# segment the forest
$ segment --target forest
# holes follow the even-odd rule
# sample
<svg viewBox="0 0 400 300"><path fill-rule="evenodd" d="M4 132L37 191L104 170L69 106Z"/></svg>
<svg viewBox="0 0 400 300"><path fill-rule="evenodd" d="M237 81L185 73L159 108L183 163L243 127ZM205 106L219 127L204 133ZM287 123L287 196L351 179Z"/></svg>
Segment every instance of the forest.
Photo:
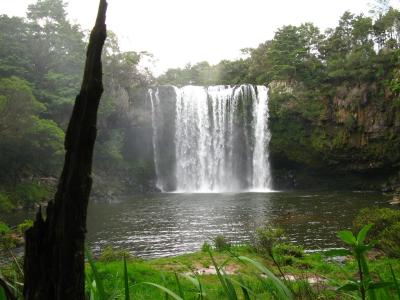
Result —
<svg viewBox="0 0 400 300"><path fill-rule="evenodd" d="M307 23L297 26L285 26L277 30L273 39L265 42L253 49L243 49L244 58L236 61L222 61L216 66L203 62L180 69L171 69L156 79L148 69L140 67L140 60L151 53L122 52L119 48L118 39L111 31L106 42L103 56L105 91L99 113L99 134L95 151L94 175L104 184L106 173L118 178L134 177L127 184L133 191L150 190L154 177L153 162L148 159L138 159L132 155L132 142L127 140L133 127L142 125L133 112L140 90L150 86L168 84L180 86L187 84L204 85L249 83L270 85L270 117L277 120L272 125L271 155L276 153L277 177L288 167L279 165L284 161L318 170L332 164L339 169L348 164L349 156L353 160L354 170L365 169L364 165L374 165L373 169L395 178L400 157L396 149L399 145L399 109L400 105L399 56L400 35L399 10L391 7L378 6L373 16L355 15L346 11L338 22L338 26L323 33L313 24ZM32 207L34 203L48 198L60 171L62 161L64 132L73 104L75 88L79 85L88 33L69 21L63 1L40 1L29 6L26 19L1 15L0 72L1 116L0 179L0 207L5 210L15 207ZM383 112L376 123L382 123L367 144L359 137L376 125L364 120L360 110ZM379 183L395 189L396 183ZM290 142L297 143L296 152L290 147Z"/></svg>
<svg viewBox="0 0 400 300"><path fill-rule="evenodd" d="M241 49L241 58L212 64L204 61L168 70L156 77L144 61L154 59L151 52L122 51L117 34L108 30L102 53L103 91L97 115L97 130L92 171L93 185L89 206L87 243L85 257L85 299L393 299L400 298L400 230L400 52L400 9L390 6L390 1L378 0L366 14L343 13L336 26L323 31L312 23L284 26L277 29L272 39L262 42L257 47ZM33 225L34 214L55 197L66 152L68 126L82 81L90 33L68 17L65 0L38 0L28 6L25 18L0 14L0 300L8 299L5 291L10 289L17 299L22 299L24 231ZM233 181L243 177L238 189L231 190L226 178ZM265 182L255 185L257 175ZM214 178L191 179L192 175ZM194 99L204 104L187 104ZM191 117L195 128L189 128ZM10 287L2 286L3 279Z"/></svg>
<svg viewBox="0 0 400 300"><path fill-rule="evenodd" d="M77 88L81 81L88 36L78 25L73 24L68 20L65 8L66 4L62 1L40 1L29 6L26 19L1 15L0 72L1 107L0 184L0 208L4 210L20 207L33 207L35 203L48 199L61 170L64 148L63 143L65 131L74 102ZM99 114L99 133L96 150L96 173L109 172L127 172L137 167L138 162L124 158L124 135L127 127L131 125L132 121L126 107L136 88L148 86L154 82L153 76L146 70L139 70L139 60L148 53L120 52L117 37L111 32L106 43L103 56L105 77L104 82L105 90Z"/></svg>

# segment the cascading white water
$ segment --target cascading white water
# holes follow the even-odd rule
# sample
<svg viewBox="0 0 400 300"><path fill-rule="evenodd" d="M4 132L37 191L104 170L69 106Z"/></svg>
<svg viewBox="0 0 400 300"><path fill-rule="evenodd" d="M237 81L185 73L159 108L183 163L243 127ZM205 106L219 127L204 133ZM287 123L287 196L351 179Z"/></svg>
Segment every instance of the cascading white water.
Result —
<svg viewBox="0 0 400 300"><path fill-rule="evenodd" d="M256 191L263 191L270 188L271 184L271 178L269 162L269 153L268 148L271 135L268 126L268 119L269 115L268 104L268 89L264 87L262 88L258 88L258 94L253 103L254 106L253 111L254 118L255 142L253 157L253 164L252 189Z"/></svg>
<svg viewBox="0 0 400 300"><path fill-rule="evenodd" d="M162 191L164 191L163 185L161 181L162 176L161 176L159 168L159 156L160 156L158 143L159 139L158 137L159 135L159 129L157 119L160 114L159 110L160 104L159 92L157 88L153 96L153 92L151 89L148 91L151 104L152 121L153 135L152 141L153 143L153 150L155 170L157 180L156 183L156 187Z"/></svg>
<svg viewBox="0 0 400 300"><path fill-rule="evenodd" d="M222 86L201 87L197 86L174 87L176 97L175 104L174 128L175 132L174 138L175 156L174 166L175 174L175 191L180 192L233 192L246 190L263 191L270 191L271 185L268 152L268 147L270 136L268 125L268 89L264 86L241 85L232 87ZM160 136L159 120L163 118L163 112L160 108L160 98L158 90L149 90L152 110L154 159L157 177L157 185L161 190L165 190L160 170L163 151L159 149L163 144L159 142ZM172 172L163 172L170 175Z"/></svg>

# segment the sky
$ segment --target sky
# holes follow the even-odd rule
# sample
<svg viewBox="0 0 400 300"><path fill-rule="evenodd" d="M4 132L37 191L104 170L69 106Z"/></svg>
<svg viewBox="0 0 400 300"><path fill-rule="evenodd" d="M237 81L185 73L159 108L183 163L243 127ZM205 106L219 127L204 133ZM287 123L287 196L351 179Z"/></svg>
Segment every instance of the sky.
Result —
<svg viewBox="0 0 400 300"><path fill-rule="evenodd" d="M375 0L222 0L108 0L107 27L116 33L119 38L122 50L147 51L153 54L155 59L153 69L157 75L170 68L177 67L182 67L188 63L195 63L201 61L207 61L213 65L223 59L238 59L241 54L240 49L254 47L267 40L273 38L275 31L283 25L299 25L305 22L312 22L323 30L330 27L335 27L341 15L347 10L356 13L368 14L369 4ZM70 21L81 24L83 29L90 29L94 23L98 4L98 0L69 0L67 10ZM0 0L0 14L24 16L28 5L37 0L16 0L10 1ZM400 0L392 0L391 4L395 7L400 7Z"/></svg>

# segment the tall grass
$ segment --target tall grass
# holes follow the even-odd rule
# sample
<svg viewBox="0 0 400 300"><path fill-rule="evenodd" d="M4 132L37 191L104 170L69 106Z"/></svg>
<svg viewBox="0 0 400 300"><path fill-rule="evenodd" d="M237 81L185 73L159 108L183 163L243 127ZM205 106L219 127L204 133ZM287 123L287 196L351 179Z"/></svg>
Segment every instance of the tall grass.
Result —
<svg viewBox="0 0 400 300"><path fill-rule="evenodd" d="M355 299L385 300L400 299L400 286L392 267L390 266L392 281L383 281L378 274L372 276L369 269L366 253L373 248L373 244L365 244L366 235L372 226L367 225L355 236L349 231L339 231L338 236L351 248L332 251L327 255L351 255L357 263L358 273L358 279L349 278L347 282L337 288L337 292L345 297ZM237 256L232 254L230 259L235 259L254 269L253 275L248 275L252 282L259 282L256 292L246 281L242 274L228 275L225 270L226 260L222 264L218 264L211 249L207 249L211 262L215 269L216 275L223 294L224 299L232 300L245 299L243 300L264 299L266 294L268 298L282 300L296 299L292 289L293 284L288 281L283 281L279 278L269 269L261 263L246 256ZM174 273L174 288L170 288L165 279L163 284L148 281L130 284L126 258L124 256L122 264L123 272L124 300L131 300L130 287L144 285L157 289L165 295L165 299L185 300L193 298L194 291L196 300L212 299L197 274ZM94 261L89 252L86 252L91 271L88 277L88 300L102 300L111 299L104 289L104 284ZM181 280L191 284L192 288L191 293L186 293Z"/></svg>
<svg viewBox="0 0 400 300"><path fill-rule="evenodd" d="M246 284L242 276L239 275L231 276L226 273L224 269L225 263L219 265L214 258L211 250L208 250L209 255L216 272L220 284L227 300L231 300L246 299L244 300L258 299L258 295ZM257 261L244 256L237 257L237 259L244 263L252 266L264 276L256 276L265 292L270 294L272 298L279 299L285 299L289 300L294 299L293 295L289 288L267 268ZM169 297L176 300L181 300L192 299L192 297L186 297L179 277L191 283L194 288L196 294L196 298L201 300L206 299L211 299L204 286L196 274L190 275L182 273L175 273L175 280L178 291L177 293L164 285L152 282L143 282L132 285L146 285L158 289L166 295L166 300ZM103 300L110 299L104 290L104 284L91 254L87 250L86 255L92 272L88 277L88 299L93 300ZM129 282L128 273L126 265L126 260L124 257L123 264L124 300L131 300L129 292Z"/></svg>

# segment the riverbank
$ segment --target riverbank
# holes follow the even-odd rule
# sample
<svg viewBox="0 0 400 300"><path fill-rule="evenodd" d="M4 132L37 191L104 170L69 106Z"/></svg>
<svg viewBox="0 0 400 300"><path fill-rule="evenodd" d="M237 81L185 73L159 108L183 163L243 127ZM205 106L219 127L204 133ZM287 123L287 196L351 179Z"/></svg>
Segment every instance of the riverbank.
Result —
<svg viewBox="0 0 400 300"><path fill-rule="evenodd" d="M256 229L253 242L232 245L226 237L219 235L213 238L212 243L205 242L194 252L185 254L147 260L135 257L127 251L105 245L93 260L89 251L86 269L87 280L86 285L88 294L99 294L101 289L106 294L114 299L124 299L128 289L132 299L165 299L165 293L175 293L177 299L194 299L200 295L206 299L273 299L277 282L287 288L290 293L294 295L293 299L353 299L356 295L360 277L365 285L373 287L380 296L375 299L394 299L399 293L395 283L400 277L400 245L399 241L400 211L386 208L378 209L366 208L359 213L353 222L353 232L360 232L354 236L350 231L338 231L335 238L343 247L339 249L307 251L297 243L291 243L288 237L282 229L268 225ZM14 286L20 289L19 282L23 282L22 265L21 258L10 257L8 266L2 265L0 273ZM4 226L1 232L2 246L7 248L5 243L15 235ZM237 298L227 297L227 287L228 283L237 295ZM20 224L16 230L23 232L30 223ZM361 273L359 262L360 257L366 260ZM98 297L89 299L104 299Z"/></svg>
<svg viewBox="0 0 400 300"><path fill-rule="evenodd" d="M250 264L246 264L238 260L237 256L244 256L259 262L274 273L279 278L291 289L297 299L351 299L346 293L337 291L337 288L347 282L351 278L357 280L357 262L351 256L326 257L323 252L307 253L294 256L285 254L281 257L277 256L280 271L272 259L257 253L254 248L244 245L231 247L229 251L220 252L213 249L212 255L218 266L222 265L226 275L230 277L234 283L242 280L254 295L249 298L253 299L255 294L264 299L274 299L263 288L260 282L260 278L268 276ZM182 293L185 299L195 299L198 291L193 283L193 279L200 284L207 295L208 299L228 299L221 284L209 253L204 251L200 251L193 253L173 257L148 260L142 260L133 258L127 259L127 266L130 294L133 299L166 299L165 293L153 286L142 284L146 282L155 283L166 287L178 295ZM113 256L109 254L97 260L96 265L104 284L105 290L112 293L118 299L122 299L124 294L123 262L121 257ZM389 266L392 266L396 277L400 279L400 260L386 257L382 252L375 251L368 254L370 271L373 278L385 281L392 281L392 275ZM244 299L239 285L234 284L240 299ZM91 271L88 265L88 273L90 278Z"/></svg>

